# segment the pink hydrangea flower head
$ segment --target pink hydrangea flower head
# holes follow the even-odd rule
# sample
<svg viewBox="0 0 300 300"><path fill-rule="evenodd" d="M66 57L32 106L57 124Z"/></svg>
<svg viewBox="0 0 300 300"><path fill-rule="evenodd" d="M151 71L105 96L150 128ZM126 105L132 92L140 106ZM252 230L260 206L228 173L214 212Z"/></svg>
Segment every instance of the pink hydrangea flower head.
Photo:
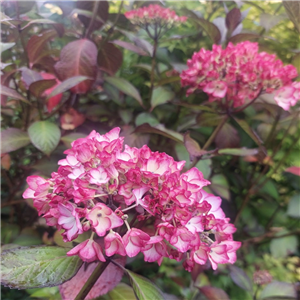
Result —
<svg viewBox="0 0 300 300"><path fill-rule="evenodd" d="M172 10L168 8L165 8L159 5L155 4L151 4L148 6L143 7L125 13L125 16L130 20L132 24L137 25L143 28L147 28L152 26L155 30L156 34L159 29L161 35L162 30L170 28L175 24L182 23L186 21L187 17L184 16L180 17ZM154 36L156 39L160 35ZM149 33L151 37L151 33L149 32Z"/></svg>
<svg viewBox="0 0 300 300"><path fill-rule="evenodd" d="M77 255L86 262L98 260L105 261L100 245L93 240L94 234L98 235L99 243L103 242L106 256L119 255L133 257L142 252L146 262L156 262L160 265L164 257L179 261L185 258L184 267L190 272L195 264L202 264L210 260L214 269L221 263L234 263L236 259L236 252L241 243L233 241L233 234L236 229L229 221L221 208L221 199L202 190L210 183L196 167L181 174L185 162L177 162L170 156L165 153L153 152L146 145L141 148L131 148L126 145L123 150L123 138L119 137L120 128L116 128L104 135L92 131L87 137L73 141L71 149L65 150L66 158L59 161L58 171L51 174L51 178L47 179L37 176L30 176L27 180L29 186L23 194L24 198L32 198L38 213L44 217L48 226L54 226L65 231L61 234L65 242L73 241L79 234L91 232L91 237L68 252L68 255ZM220 58L221 48L217 48L216 56ZM126 222L130 216L130 223Z"/></svg>
<svg viewBox="0 0 300 300"><path fill-rule="evenodd" d="M276 92L275 100L283 109L288 110L290 106L294 106L299 99L295 94L296 84L291 82L297 75L297 71L295 67L291 65L284 66L282 62L273 55L263 52L258 52L258 44L247 41L234 45L230 42L224 50L218 45L213 45L212 50L202 49L193 55L187 62L188 69L181 72L181 83L183 87L188 87L187 94L188 95L200 90L204 91L209 97L209 101L220 101L227 107L234 108L255 100L261 93L271 93Z"/></svg>

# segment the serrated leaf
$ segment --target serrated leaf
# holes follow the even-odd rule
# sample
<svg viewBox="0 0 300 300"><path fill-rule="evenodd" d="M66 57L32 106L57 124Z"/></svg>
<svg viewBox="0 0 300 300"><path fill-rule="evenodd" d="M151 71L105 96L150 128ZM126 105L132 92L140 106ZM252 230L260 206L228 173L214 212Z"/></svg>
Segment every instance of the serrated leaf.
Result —
<svg viewBox="0 0 300 300"><path fill-rule="evenodd" d="M77 85L89 79L89 77L85 76L75 76L65 80L56 86L47 98L48 99L49 99L55 96L71 89Z"/></svg>
<svg viewBox="0 0 300 300"><path fill-rule="evenodd" d="M119 77L108 77L108 76L104 78L105 81L117 88L117 89L130 96L137 100L142 107L143 105L143 103L140 95L138 91L131 83L124 79Z"/></svg>
<svg viewBox="0 0 300 300"><path fill-rule="evenodd" d="M0 93L5 96L7 96L13 98L13 99L22 101L30 105L32 105L31 104L26 98L21 95L16 91L15 90L5 86L1 85Z"/></svg>
<svg viewBox="0 0 300 300"><path fill-rule="evenodd" d="M61 247L37 246L32 246L28 247L20 247L8 250L2 252L1 257L1 280L2 284L11 288L23 289L32 288L57 286L68 280L74 276L80 267L82 263L81 259L77 256L70 257L66 256L67 250Z"/></svg>
<svg viewBox="0 0 300 300"><path fill-rule="evenodd" d="M294 218L300 218L300 194L296 194L290 199L288 204L287 215Z"/></svg>
<svg viewBox="0 0 300 300"><path fill-rule="evenodd" d="M253 288L253 285L249 277L242 269L235 266L229 266L230 274L231 277L235 284L239 286L241 288L247 291L252 292Z"/></svg>
<svg viewBox="0 0 300 300"><path fill-rule="evenodd" d="M240 148L231 149L227 148L229 149L222 149L218 150L218 153L221 154L228 155L243 156L254 155L258 154L259 150L258 149L254 149Z"/></svg>
<svg viewBox="0 0 300 300"><path fill-rule="evenodd" d="M260 294L260 299L268 299L272 300L281 299L297 299L297 294L296 289L294 285L290 283L275 281L272 282L266 286L264 288Z"/></svg>
<svg viewBox="0 0 300 300"><path fill-rule="evenodd" d="M108 293L108 296L113 300L113 299L124 300L133 300L135 299L135 295L133 289L128 285L124 283L120 283L112 290Z"/></svg>
<svg viewBox="0 0 300 300"><path fill-rule="evenodd" d="M111 43L107 43L103 45L102 45L98 52L97 60L99 68L105 71L111 75L114 75L121 66L123 61L123 56L122 52L113 44Z"/></svg>
<svg viewBox="0 0 300 300"><path fill-rule="evenodd" d="M4 43L0 42L0 51L1 53L11 48L16 44L14 43Z"/></svg>
<svg viewBox="0 0 300 300"><path fill-rule="evenodd" d="M1 154L6 153L10 153L8 152L14 151L27 145L30 144L30 139L27 133L22 131L22 130L15 128L9 128L2 131L1 132Z"/></svg>
<svg viewBox="0 0 300 300"><path fill-rule="evenodd" d="M171 91L165 88L159 86L159 87L154 88L151 99L151 110L153 110L156 106L167 103L167 102L172 100L175 96L174 92Z"/></svg>
<svg viewBox="0 0 300 300"><path fill-rule="evenodd" d="M57 125L48 121L37 121L39 122L34 122L28 129L28 133L31 141L36 148L40 150L44 153L48 155L56 148L59 142L61 134L60 130Z"/></svg>
<svg viewBox="0 0 300 300"><path fill-rule="evenodd" d="M126 269L127 272L130 278L131 284L136 295L139 300L150 300L148 299L163 300L164 298L162 292L149 280Z"/></svg>

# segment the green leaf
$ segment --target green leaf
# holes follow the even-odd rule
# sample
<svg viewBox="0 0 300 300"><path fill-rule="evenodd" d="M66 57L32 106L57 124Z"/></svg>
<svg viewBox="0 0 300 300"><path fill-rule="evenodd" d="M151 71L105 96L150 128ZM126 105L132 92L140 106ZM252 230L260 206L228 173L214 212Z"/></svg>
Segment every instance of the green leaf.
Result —
<svg viewBox="0 0 300 300"><path fill-rule="evenodd" d="M288 236L280 238L274 238L270 243L270 250L272 255L276 258L286 257L291 254L295 253L297 250L298 245L298 241L297 236L293 235L289 236ZM282 231L277 234L279 235L283 235L289 232L286 230L282 230Z"/></svg>
<svg viewBox="0 0 300 300"><path fill-rule="evenodd" d="M257 145L262 145L262 142L259 136L256 134L245 120L242 120L235 118L234 119L239 125L250 137Z"/></svg>
<svg viewBox="0 0 300 300"><path fill-rule="evenodd" d="M71 143L76 140L80 138L84 138L88 135L81 133L74 132L63 136L62 138L61 136L61 141L64 143L67 148L71 148Z"/></svg>
<svg viewBox="0 0 300 300"><path fill-rule="evenodd" d="M124 93L132 97L137 100L142 107L143 107L143 103L140 95L138 91L131 83L126 80L122 78L116 77L108 77L108 76L104 78L104 80L118 89Z"/></svg>
<svg viewBox="0 0 300 300"><path fill-rule="evenodd" d="M16 44L14 43L4 43L0 42L0 53L1 53L11 48Z"/></svg>
<svg viewBox="0 0 300 300"><path fill-rule="evenodd" d="M293 196L289 201L287 212L287 215L294 218L300 218L300 194L297 194Z"/></svg>
<svg viewBox="0 0 300 300"><path fill-rule="evenodd" d="M16 289L21 289L45 287L57 286L68 280L74 276L80 267L82 263L81 259L77 256L70 257L66 256L68 249L60 247L38 246L32 246L30 247L21 247L3 251L1 255L1 266L2 276L1 281L3 285Z"/></svg>
<svg viewBox="0 0 300 300"><path fill-rule="evenodd" d="M9 128L2 131L1 132L1 141L2 139L1 146L1 154L6 153L10 153L8 152L14 151L27 145L30 144L30 140L28 134L19 129L15 128Z"/></svg>
<svg viewBox="0 0 300 300"><path fill-rule="evenodd" d="M197 124L202 127L206 127L215 126L219 125L225 117L224 115L219 115L212 113L206 112L202 112L197 118Z"/></svg>
<svg viewBox="0 0 300 300"><path fill-rule="evenodd" d="M120 283L112 290L108 293L108 297L109 296L111 300L115 299L122 300L131 300L135 299L135 295L133 289L128 285L124 283Z"/></svg>
<svg viewBox="0 0 300 300"><path fill-rule="evenodd" d="M155 126L159 124L159 122L152 114L144 112L145 113L140 113L136 118L135 122L136 126L139 126L145 123L147 123L151 126Z"/></svg>
<svg viewBox="0 0 300 300"><path fill-rule="evenodd" d="M253 287L253 285L248 275L240 268L233 266L229 266L230 274L231 277L235 284L239 286L241 288L252 293Z"/></svg>
<svg viewBox="0 0 300 300"><path fill-rule="evenodd" d="M58 23L54 21L49 19L35 19L31 21L26 24L22 29L23 30L33 24L56 24Z"/></svg>
<svg viewBox="0 0 300 300"><path fill-rule="evenodd" d="M163 300L164 298L162 292L149 280L126 269L127 272L130 278L131 284L136 295L139 300L148 300L152 299L159 300Z"/></svg>
<svg viewBox="0 0 300 300"><path fill-rule="evenodd" d="M75 76L65 80L55 87L53 90L47 98L48 99L49 99L70 89L80 83L88 79L92 79L86 76Z"/></svg>
<svg viewBox="0 0 300 300"><path fill-rule="evenodd" d="M175 96L175 94L171 91L165 88L161 87L158 87L154 88L151 99L151 110L153 110L156 106L167 103L167 102L172 100Z"/></svg>
<svg viewBox="0 0 300 300"><path fill-rule="evenodd" d="M292 62L292 63L297 69L298 75L300 72L300 53L298 53L293 57Z"/></svg>
<svg viewBox="0 0 300 300"><path fill-rule="evenodd" d="M294 285L290 283L275 281L272 282L266 286L265 286L260 295L260 299L267 299L271 300L282 299L288 300L286 299L295 299L297 298L297 294L296 289Z"/></svg>
<svg viewBox="0 0 300 300"><path fill-rule="evenodd" d="M262 13L260 16L260 26L262 26L266 31L267 32L278 23L287 17L284 15L273 15L266 13Z"/></svg>
<svg viewBox="0 0 300 300"><path fill-rule="evenodd" d="M213 192L217 194L223 198L227 200L231 200L230 199L229 185L226 178L223 174L216 174L218 175L214 175L211 179L210 178L211 184L209 187Z"/></svg>
<svg viewBox="0 0 300 300"><path fill-rule="evenodd" d="M218 153L221 154L228 155L243 156L254 155L258 154L259 150L257 149L238 148L237 148L232 148L234 149L222 149L218 150Z"/></svg>
<svg viewBox="0 0 300 300"><path fill-rule="evenodd" d="M60 130L57 125L48 121L37 121L39 122L34 122L28 129L28 133L31 141L36 148L40 150L44 153L48 155L56 148L60 140L61 134Z"/></svg>
<svg viewBox="0 0 300 300"><path fill-rule="evenodd" d="M192 11L187 9L183 9L184 12L190 16L193 21L206 32L213 42L217 44L220 42L221 38L221 34L217 26L214 24L204 19L199 17Z"/></svg>
<svg viewBox="0 0 300 300"><path fill-rule="evenodd" d="M236 44L245 41L251 41L259 39L261 37L257 34L247 33L240 33L233 36L229 39L229 43L230 42L234 44Z"/></svg>
<svg viewBox="0 0 300 300"><path fill-rule="evenodd" d="M288 15L290 19L294 24L299 33L300 31L300 13L299 15L300 7L300 2L298 1L282 1L282 3L285 8Z"/></svg>
<svg viewBox="0 0 300 300"><path fill-rule="evenodd" d="M152 133L161 135L176 141L177 142L179 142L183 143L183 136L179 133L172 130L170 130L166 128L161 124L157 125L154 127L153 127L146 123L139 126L135 129L134 133Z"/></svg>
<svg viewBox="0 0 300 300"><path fill-rule="evenodd" d="M20 100L30 105L32 104L25 98L16 91L15 90L5 86L1 85L0 93L3 95L10 97L16 100Z"/></svg>

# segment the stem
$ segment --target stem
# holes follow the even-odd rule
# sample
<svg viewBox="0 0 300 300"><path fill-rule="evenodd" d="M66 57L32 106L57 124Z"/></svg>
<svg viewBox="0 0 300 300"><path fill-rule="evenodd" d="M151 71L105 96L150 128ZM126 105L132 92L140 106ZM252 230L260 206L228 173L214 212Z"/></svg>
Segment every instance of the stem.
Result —
<svg viewBox="0 0 300 300"><path fill-rule="evenodd" d="M138 204L137 203L124 209L121 211L123 212L127 211L137 206Z"/></svg>
<svg viewBox="0 0 300 300"><path fill-rule="evenodd" d="M227 121L229 117L227 114L215 129L212 134L207 141L203 147L202 150L206 150L211 144L214 140L216 136L220 131L224 125ZM202 157L203 156L200 156L196 159L195 159L189 168L190 169L194 167L199 161Z"/></svg>
<svg viewBox="0 0 300 300"><path fill-rule="evenodd" d="M261 95L262 91L260 91L258 95L255 98L245 105L236 110L235 110L231 113L237 113L242 111L248 107Z"/></svg>
<svg viewBox="0 0 300 300"><path fill-rule="evenodd" d="M90 33L91 34L97 15L100 1L96 1L94 2L93 13L92 18L89 24L89 26L85 33L85 38L89 38Z"/></svg>
<svg viewBox="0 0 300 300"><path fill-rule="evenodd" d="M211 144L214 140L218 133L219 133L223 126L227 121L229 117L227 116L226 115L216 128L212 134L203 147L202 150L206 150Z"/></svg>
<svg viewBox="0 0 300 300"><path fill-rule="evenodd" d="M280 119L282 112L282 110L279 106L278 108L278 112L276 116L275 121L272 126L271 130L265 142L266 147L271 141L275 132L277 126Z"/></svg>
<svg viewBox="0 0 300 300"><path fill-rule="evenodd" d="M150 102L152 97L154 86L155 69L156 62L155 60L156 58L156 54L158 43L157 37L154 38L154 43L152 56L151 73L150 82L151 80L150 93L150 98L149 96Z"/></svg>
<svg viewBox="0 0 300 300"><path fill-rule="evenodd" d="M108 259L105 263L100 262L95 269L92 274L84 285L83 287L77 295L75 299L73 300L84 300L85 298L92 288L101 275L109 264L110 262Z"/></svg>

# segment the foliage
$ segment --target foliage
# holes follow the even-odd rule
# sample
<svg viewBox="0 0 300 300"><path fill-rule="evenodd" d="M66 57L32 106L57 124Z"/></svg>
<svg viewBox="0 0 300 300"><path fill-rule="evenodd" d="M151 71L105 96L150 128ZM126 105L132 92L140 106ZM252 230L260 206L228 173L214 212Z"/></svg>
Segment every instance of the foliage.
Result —
<svg viewBox="0 0 300 300"><path fill-rule="evenodd" d="M299 105L283 109L277 105L273 94L260 94L248 105L224 112L219 101L210 102L208 96L213 90L196 90L188 95L180 80L181 72L187 72L187 60L202 49L212 50L213 45L220 45L225 49L230 42L236 44L247 41L258 43L259 51L273 54L285 64L293 64L300 73L299 17L296 13L300 5L297 1L270 2L266 1L166 1L162 2L124 1L1 1L2 48L1 74L2 142L1 148L2 210L1 214L2 276L3 285L25 289L20 291L3 287L1 299L64 299L75 298L96 268L96 262L82 264L77 256L66 257L66 253L90 236L64 243L58 230L47 225L34 206L31 199L23 200L22 195L27 188L26 179L30 174L48 178L57 168L57 163L74 140L85 137L93 130L103 134L119 126L126 145L139 148L146 144L154 151L164 152L178 160L186 160L185 171L196 166L212 184L204 190L222 197L222 208L237 229L233 239L243 243L237 254L236 265L219 265L218 270L212 271L208 264L195 266L191 273L184 270L182 262L164 259L160 267L155 263L145 263L141 254L126 261L119 258L109 264L86 299L132 299L134 294L139 300L154 297L162 299L283 299L297 299L296 282L300 280L299 242L299 166L300 130L298 123ZM188 18L183 22L167 22L163 31L159 31L150 18L146 26L125 16L126 12L150 5L165 6ZM294 83L299 82L299 75Z"/></svg>

